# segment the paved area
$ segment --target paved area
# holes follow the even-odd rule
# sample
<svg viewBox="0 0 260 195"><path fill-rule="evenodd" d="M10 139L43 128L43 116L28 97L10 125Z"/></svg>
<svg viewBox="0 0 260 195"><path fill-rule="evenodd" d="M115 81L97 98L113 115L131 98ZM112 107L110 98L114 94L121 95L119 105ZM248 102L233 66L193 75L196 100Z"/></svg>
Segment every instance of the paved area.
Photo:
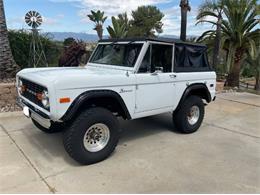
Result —
<svg viewBox="0 0 260 195"><path fill-rule="evenodd" d="M194 134L188 135L179 134L172 126L170 113L141 119L134 121L121 121L122 131L121 140L116 150L111 157L100 163L89 166L81 166L68 157L62 146L62 133L49 135L42 133L33 126L30 120L26 118L20 113L10 113L0 114L0 193L260 193L260 100L259 96L246 93L229 93L227 94L219 94L215 102L206 107L206 117L200 130Z"/></svg>

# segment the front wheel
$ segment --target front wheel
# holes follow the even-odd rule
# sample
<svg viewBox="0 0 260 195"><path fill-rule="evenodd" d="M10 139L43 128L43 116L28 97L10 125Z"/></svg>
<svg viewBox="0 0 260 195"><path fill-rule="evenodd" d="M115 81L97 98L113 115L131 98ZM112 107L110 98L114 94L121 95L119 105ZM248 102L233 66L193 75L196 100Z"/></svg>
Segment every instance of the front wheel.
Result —
<svg viewBox="0 0 260 195"><path fill-rule="evenodd" d="M178 130L183 133L192 133L198 130L199 126L200 127L204 117L204 104L201 98L197 96L191 96L186 99L177 111L173 113L173 120Z"/></svg>
<svg viewBox="0 0 260 195"><path fill-rule="evenodd" d="M109 110L102 108L97 107L95 108L90 108L80 114L69 128L67 131L65 131L63 140L65 149L72 158L78 162L82 164L92 164L103 160L109 156L114 150L117 145L119 138L119 124L117 119Z"/></svg>

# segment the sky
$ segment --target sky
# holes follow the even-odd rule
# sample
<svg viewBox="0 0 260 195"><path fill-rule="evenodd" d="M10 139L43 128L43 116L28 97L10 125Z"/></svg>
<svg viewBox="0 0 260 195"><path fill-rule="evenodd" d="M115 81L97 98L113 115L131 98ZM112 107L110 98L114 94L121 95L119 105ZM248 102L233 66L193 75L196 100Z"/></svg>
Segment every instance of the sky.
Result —
<svg viewBox="0 0 260 195"><path fill-rule="evenodd" d="M120 13L127 12L131 18L131 11L136 9L138 6L147 5L153 5L158 7L165 15L162 21L164 23L162 35L174 35L179 36L180 32L180 13L179 0L4 0L5 11L8 29L30 29L24 21L24 16L28 11L33 10L38 11L43 17L43 24L39 27L45 32L82 32L90 34L97 34L93 29L94 24L90 21L86 15L90 13L90 10L103 10L108 17L104 25L106 27L111 24L111 16L115 16ZM204 31L212 28L212 26L208 24L203 24L195 25L198 7L204 0L190 0L191 11L188 14L187 35L194 36L199 36ZM108 34L106 30L104 30L104 35Z"/></svg>

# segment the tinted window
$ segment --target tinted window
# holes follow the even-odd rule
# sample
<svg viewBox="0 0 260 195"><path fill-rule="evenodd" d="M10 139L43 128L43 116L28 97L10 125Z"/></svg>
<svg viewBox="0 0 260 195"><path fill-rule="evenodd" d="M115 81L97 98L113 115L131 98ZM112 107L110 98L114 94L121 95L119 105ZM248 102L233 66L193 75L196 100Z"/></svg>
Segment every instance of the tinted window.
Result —
<svg viewBox="0 0 260 195"><path fill-rule="evenodd" d="M178 71L182 71L186 72L188 71L192 71L209 70L209 68L207 56L206 52L207 48L204 46L199 46L180 44L175 44L175 66L174 70L178 72Z"/></svg>
<svg viewBox="0 0 260 195"><path fill-rule="evenodd" d="M123 66L128 67L132 67L134 66L139 54L142 47L142 44L105 44L103 45L98 45L98 46L93 56L90 61L91 63L95 63L109 65Z"/></svg>
<svg viewBox="0 0 260 195"><path fill-rule="evenodd" d="M164 73L165 72L171 72L172 70L172 52L173 46L169 45L151 44L147 50L140 67L139 70L140 73L150 72L149 73L153 72L157 69L162 69Z"/></svg>

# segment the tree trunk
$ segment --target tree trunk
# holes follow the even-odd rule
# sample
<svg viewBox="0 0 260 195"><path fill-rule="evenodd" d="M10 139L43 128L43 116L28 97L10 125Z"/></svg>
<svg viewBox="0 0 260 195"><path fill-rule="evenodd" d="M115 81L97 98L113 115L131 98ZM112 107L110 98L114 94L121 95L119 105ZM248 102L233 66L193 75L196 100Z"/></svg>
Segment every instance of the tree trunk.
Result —
<svg viewBox="0 0 260 195"><path fill-rule="evenodd" d="M241 48L237 48L235 52L235 56L234 63L229 74L228 75L227 82L227 86L234 87L239 87L240 68L242 56L243 56L243 49Z"/></svg>
<svg viewBox="0 0 260 195"><path fill-rule="evenodd" d="M213 60L213 67L216 71L216 69L219 64L219 55L220 51L221 35L221 28L222 18L221 20L222 16L220 14L217 22L217 24L216 35L214 45Z"/></svg>
<svg viewBox="0 0 260 195"><path fill-rule="evenodd" d="M102 39L103 35L103 28L101 24L97 24L96 29L99 39L100 41Z"/></svg>
<svg viewBox="0 0 260 195"><path fill-rule="evenodd" d="M260 91L260 72L257 70L255 77L256 81L255 86L255 90Z"/></svg>
<svg viewBox="0 0 260 195"><path fill-rule="evenodd" d="M181 9L181 29L180 38L182 41L186 41L186 34L187 18L187 9L186 11L184 7L184 10L182 7Z"/></svg>
<svg viewBox="0 0 260 195"><path fill-rule="evenodd" d="M182 0L180 1L181 13L181 27L180 38L182 41L186 41L186 36L187 20L187 12L190 11L190 8L188 0Z"/></svg>
<svg viewBox="0 0 260 195"><path fill-rule="evenodd" d="M9 42L5 16L4 9L3 0L0 0L0 80L7 78L13 78L18 70L18 67L15 62L13 58Z"/></svg>

